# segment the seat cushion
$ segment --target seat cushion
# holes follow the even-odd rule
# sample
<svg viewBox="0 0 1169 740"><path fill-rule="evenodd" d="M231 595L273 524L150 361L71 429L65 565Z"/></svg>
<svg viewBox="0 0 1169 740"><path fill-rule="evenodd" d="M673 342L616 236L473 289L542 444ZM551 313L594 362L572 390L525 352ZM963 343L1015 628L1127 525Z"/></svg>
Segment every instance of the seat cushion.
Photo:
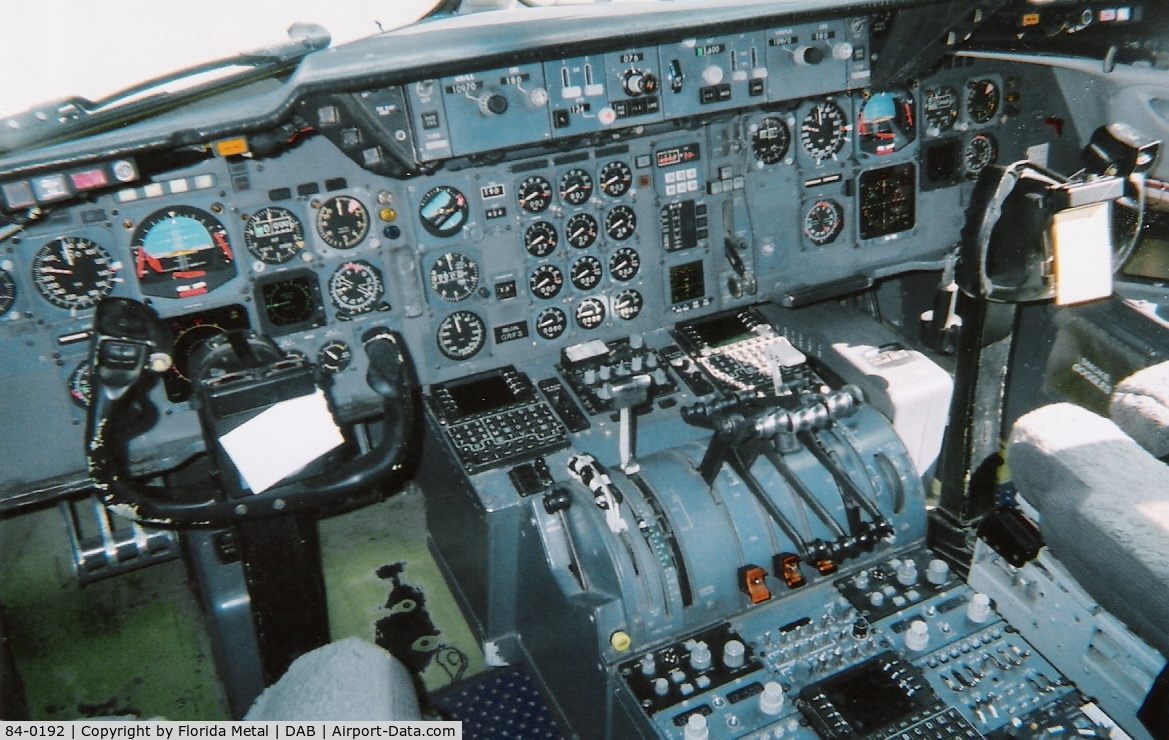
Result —
<svg viewBox="0 0 1169 740"><path fill-rule="evenodd" d="M351 637L319 648L297 658L282 677L259 696L244 718L249 721L314 721L331 720L376 721L421 719L414 684L404 666L386 651L376 645Z"/></svg>
<svg viewBox="0 0 1169 740"><path fill-rule="evenodd" d="M1047 544L1092 597L1163 654L1169 654L1169 544L1169 468L1140 447L1112 421L1072 404L1054 404L1033 411L1017 420L1007 450L1008 462L1019 492L1040 514L1039 528Z"/></svg>

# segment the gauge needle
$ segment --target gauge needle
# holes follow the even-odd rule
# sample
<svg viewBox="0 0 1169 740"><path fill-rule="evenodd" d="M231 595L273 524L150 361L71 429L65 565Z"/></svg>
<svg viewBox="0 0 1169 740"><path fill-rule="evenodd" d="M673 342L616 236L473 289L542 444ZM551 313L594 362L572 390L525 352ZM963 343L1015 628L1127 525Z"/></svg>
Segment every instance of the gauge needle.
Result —
<svg viewBox="0 0 1169 740"><path fill-rule="evenodd" d="M53 274L70 275L74 274L72 270L68 270L57 268L45 267L40 268L40 272Z"/></svg>

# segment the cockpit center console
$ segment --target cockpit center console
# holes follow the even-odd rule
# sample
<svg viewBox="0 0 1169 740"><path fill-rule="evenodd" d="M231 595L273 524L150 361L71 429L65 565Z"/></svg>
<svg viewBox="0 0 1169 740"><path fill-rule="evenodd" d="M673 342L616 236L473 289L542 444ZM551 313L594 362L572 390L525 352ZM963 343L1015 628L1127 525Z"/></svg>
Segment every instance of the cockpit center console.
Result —
<svg viewBox="0 0 1169 740"><path fill-rule="evenodd" d="M582 737L791 740L1035 738L1055 727L1088 736L1109 720L926 546L926 476L936 461L951 397L951 376L872 316L831 300L949 264L978 173L996 163L1040 156L1057 168L1079 154L1070 114L1049 67L959 56L872 87L897 10L822 9L783 15L771 4L731 3L697 12L655 7L639 15L596 10L589 28L567 13L491 28L439 20L310 56L279 90L5 159L0 202L12 222L0 256L0 388L7 417L41 422L0 442L0 498L11 508L86 486L81 430L94 387L89 350L96 307L108 296L147 303L173 333L175 366L148 394L158 416L127 450L135 474L160 475L203 453L199 419L191 403L192 357L225 332L255 332L296 365L315 364L341 424L366 428L383 402L367 383L366 337L383 328L407 349L422 388L425 432L415 476L425 495L432 549L493 662L526 664L563 722ZM452 47L470 51L455 60L435 53Z"/></svg>

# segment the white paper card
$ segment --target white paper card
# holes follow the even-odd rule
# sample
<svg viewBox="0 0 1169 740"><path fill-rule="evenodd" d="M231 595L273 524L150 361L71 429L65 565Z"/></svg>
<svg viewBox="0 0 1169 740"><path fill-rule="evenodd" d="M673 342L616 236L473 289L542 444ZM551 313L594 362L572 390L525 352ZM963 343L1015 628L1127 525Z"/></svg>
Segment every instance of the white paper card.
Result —
<svg viewBox="0 0 1169 740"><path fill-rule="evenodd" d="M221 437L220 442L252 492L261 493L344 442L343 437L329 410L323 392L318 392L278 403Z"/></svg>
<svg viewBox="0 0 1169 740"><path fill-rule="evenodd" d="M1112 268L1111 203L1107 201L1058 212L1052 219L1051 234L1055 263L1056 305L1069 305L1106 297L1112 294Z"/></svg>

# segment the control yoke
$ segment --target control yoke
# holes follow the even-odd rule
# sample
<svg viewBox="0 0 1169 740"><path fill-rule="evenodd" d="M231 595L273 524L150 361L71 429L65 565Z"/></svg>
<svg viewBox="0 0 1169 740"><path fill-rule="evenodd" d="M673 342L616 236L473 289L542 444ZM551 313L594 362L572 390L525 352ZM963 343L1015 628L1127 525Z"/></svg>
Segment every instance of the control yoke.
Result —
<svg viewBox="0 0 1169 740"><path fill-rule="evenodd" d="M231 496L212 480L196 486L156 486L139 483L129 471L128 444L135 433L134 414L150 406L146 396L157 374L170 368L168 337L153 310L138 301L122 298L106 298L98 305L95 316L95 336L91 352L93 395L88 414L85 451L91 482L107 505L119 514L135 521L163 527L222 526L237 521L303 512L337 502L338 498L362 491L400 471L417 415L417 382L405 344L397 333L381 327L370 329L361 338L368 359L367 384L384 399L380 440L368 451L316 475L284 483L258 494L236 490ZM260 368L256 373L234 373L237 383L251 384L271 381L270 367L288 367L288 360L278 355L278 362ZM215 450L216 436L206 408L200 408L207 450ZM216 378L194 377L195 385L223 385L223 373ZM309 390L316 388L310 378Z"/></svg>

